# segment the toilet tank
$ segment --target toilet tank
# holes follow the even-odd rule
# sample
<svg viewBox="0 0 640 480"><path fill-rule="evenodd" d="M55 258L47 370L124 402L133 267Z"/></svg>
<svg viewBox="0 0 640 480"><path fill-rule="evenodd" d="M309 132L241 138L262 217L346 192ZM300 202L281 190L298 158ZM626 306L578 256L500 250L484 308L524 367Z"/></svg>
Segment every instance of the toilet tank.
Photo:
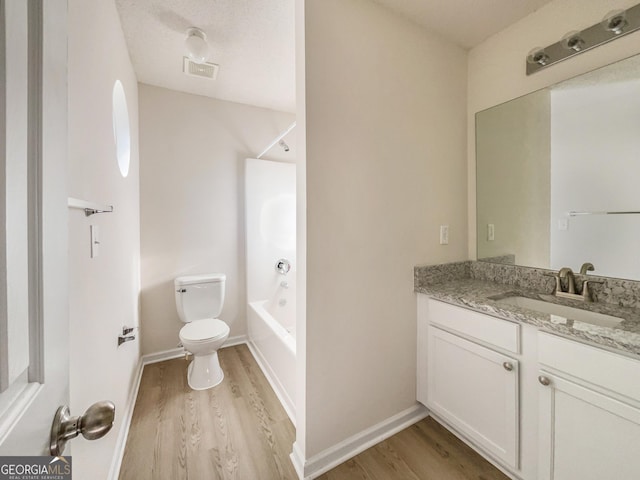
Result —
<svg viewBox="0 0 640 480"><path fill-rule="evenodd" d="M177 277L174 281L176 306L181 321L185 323L207 318L217 318L221 312L224 300L226 276L223 274L214 273L210 274Z"/></svg>

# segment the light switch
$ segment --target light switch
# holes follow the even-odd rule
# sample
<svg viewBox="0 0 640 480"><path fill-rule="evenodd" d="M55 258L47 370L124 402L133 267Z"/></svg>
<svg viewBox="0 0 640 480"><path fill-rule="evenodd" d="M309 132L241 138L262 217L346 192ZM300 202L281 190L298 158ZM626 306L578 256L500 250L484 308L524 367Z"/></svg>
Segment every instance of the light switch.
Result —
<svg viewBox="0 0 640 480"><path fill-rule="evenodd" d="M490 241L494 241L495 239L495 228L494 224L488 224L487 227L487 240Z"/></svg>
<svg viewBox="0 0 640 480"><path fill-rule="evenodd" d="M447 245L449 242L449 226L447 225L441 225L440 228L440 244L443 245Z"/></svg>
<svg viewBox="0 0 640 480"><path fill-rule="evenodd" d="M91 248L91 258L94 258L98 256L100 243L99 238L99 229L97 225L90 225Z"/></svg>

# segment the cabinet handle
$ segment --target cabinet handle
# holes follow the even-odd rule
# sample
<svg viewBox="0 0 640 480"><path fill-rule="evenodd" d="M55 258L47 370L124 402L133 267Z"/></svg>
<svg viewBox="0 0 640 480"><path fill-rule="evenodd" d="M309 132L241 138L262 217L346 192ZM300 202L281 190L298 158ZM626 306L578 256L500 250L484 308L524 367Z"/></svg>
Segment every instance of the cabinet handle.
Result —
<svg viewBox="0 0 640 480"><path fill-rule="evenodd" d="M539 383L545 386L549 386L551 384L551 380L547 377L542 375L538 377Z"/></svg>
<svg viewBox="0 0 640 480"><path fill-rule="evenodd" d="M504 369L508 371L512 371L513 369L513 364L510 362L504 362L503 365Z"/></svg>

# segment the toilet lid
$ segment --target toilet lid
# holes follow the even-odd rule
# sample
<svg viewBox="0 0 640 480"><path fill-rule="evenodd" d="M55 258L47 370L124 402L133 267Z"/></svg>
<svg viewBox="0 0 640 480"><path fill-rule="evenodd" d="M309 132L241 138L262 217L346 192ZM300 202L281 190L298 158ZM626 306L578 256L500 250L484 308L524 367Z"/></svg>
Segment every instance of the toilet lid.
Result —
<svg viewBox="0 0 640 480"><path fill-rule="evenodd" d="M229 333L229 328L226 323L218 319L203 319L191 322L187 324L181 329L180 334L181 339L191 342L205 341L217 339L223 337Z"/></svg>

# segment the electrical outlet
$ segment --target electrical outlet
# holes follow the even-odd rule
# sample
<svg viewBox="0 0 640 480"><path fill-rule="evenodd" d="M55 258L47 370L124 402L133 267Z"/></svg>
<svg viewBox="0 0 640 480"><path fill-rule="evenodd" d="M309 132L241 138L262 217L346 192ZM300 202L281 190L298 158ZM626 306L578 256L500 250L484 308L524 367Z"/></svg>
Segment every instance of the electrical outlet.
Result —
<svg viewBox="0 0 640 480"><path fill-rule="evenodd" d="M495 239L495 228L494 224L488 224L487 227L487 240L490 241L494 241Z"/></svg>
<svg viewBox="0 0 640 480"><path fill-rule="evenodd" d="M447 225L441 225L440 228L440 244L443 245L447 245L449 242L449 226Z"/></svg>

